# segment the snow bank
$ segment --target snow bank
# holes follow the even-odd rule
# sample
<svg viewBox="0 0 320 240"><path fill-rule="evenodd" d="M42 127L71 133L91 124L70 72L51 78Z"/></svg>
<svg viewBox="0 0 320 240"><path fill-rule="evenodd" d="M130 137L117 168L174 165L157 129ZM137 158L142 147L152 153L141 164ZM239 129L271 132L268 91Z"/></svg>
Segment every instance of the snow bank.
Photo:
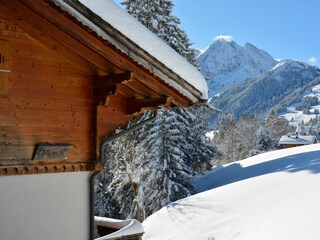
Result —
<svg viewBox="0 0 320 240"><path fill-rule="evenodd" d="M144 230L140 222L136 220L132 219L124 220L120 220L108 218L100 217L95 216L94 220L96 226L103 226L108 228L119 229L119 230L115 232L99 238L96 239L99 240L108 240L117 239L126 236L139 235L144 233Z"/></svg>
<svg viewBox="0 0 320 240"><path fill-rule="evenodd" d="M171 204L149 217L143 224L145 231L144 240L191 239L240 240L271 240L300 239L309 240L320 239L320 232L318 228L320 209L319 199L320 177L320 144L306 146L276 151L252 157L245 160L224 166L211 175L211 183L217 188L194 195Z"/></svg>

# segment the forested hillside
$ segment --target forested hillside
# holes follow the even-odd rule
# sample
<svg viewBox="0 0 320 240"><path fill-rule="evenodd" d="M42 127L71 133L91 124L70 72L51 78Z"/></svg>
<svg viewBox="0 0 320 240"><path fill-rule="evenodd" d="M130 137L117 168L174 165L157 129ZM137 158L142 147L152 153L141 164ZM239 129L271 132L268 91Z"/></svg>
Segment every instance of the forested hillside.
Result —
<svg viewBox="0 0 320 240"><path fill-rule="evenodd" d="M264 115L272 108L280 111L294 104L302 102L304 93L313 86L319 84L320 69L314 66L290 60L283 60L277 64L274 68L267 72L258 76L250 78L244 81L231 86L220 95L212 99L211 104L220 109L226 114L231 113L238 117L248 113L253 114Z"/></svg>

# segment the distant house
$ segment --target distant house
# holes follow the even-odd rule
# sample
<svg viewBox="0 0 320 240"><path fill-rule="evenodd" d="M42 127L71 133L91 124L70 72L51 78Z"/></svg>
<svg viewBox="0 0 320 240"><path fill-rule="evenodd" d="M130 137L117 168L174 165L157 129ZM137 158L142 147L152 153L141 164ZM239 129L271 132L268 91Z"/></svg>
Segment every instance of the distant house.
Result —
<svg viewBox="0 0 320 240"><path fill-rule="evenodd" d="M207 86L205 80L195 67L190 64L111 0L2 0L0 4L0 204L0 239L49 240L82 240L93 239L93 194L92 176L101 170L103 164L100 143L114 134L115 129L126 126L128 121L136 117L145 110L152 110L159 107L169 108L175 106L187 107L207 99Z"/></svg>
<svg viewBox="0 0 320 240"><path fill-rule="evenodd" d="M279 148L287 148L299 146L313 144L317 142L317 138L315 136L311 135L285 135L281 137L278 144Z"/></svg>

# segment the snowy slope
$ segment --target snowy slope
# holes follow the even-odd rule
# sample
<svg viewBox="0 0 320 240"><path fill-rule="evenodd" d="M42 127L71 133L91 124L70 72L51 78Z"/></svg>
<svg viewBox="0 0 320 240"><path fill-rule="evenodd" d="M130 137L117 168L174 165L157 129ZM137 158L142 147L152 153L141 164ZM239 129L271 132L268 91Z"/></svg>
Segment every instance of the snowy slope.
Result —
<svg viewBox="0 0 320 240"><path fill-rule="evenodd" d="M311 112L310 114L304 114L303 111L296 110L294 107L289 107L287 112L285 113L280 114L280 117L282 117L288 121L294 126L297 127L301 122L308 123L311 119L315 118L320 115ZM314 111L316 109L320 110L320 105L316 105L318 106L313 106L310 111Z"/></svg>
<svg viewBox="0 0 320 240"><path fill-rule="evenodd" d="M221 92L229 86L248 78L258 75L267 71L277 64L276 60L272 58L269 54L262 50L257 48L250 43L246 43L243 47L230 40L226 40L225 38L219 38L214 42L198 57L197 62L202 74L208 79L209 97L211 97Z"/></svg>
<svg viewBox="0 0 320 240"><path fill-rule="evenodd" d="M224 166L213 173L198 181L198 189L203 190L210 188L215 188L192 196L173 203L162 209L145 220L143 224L145 231L144 240L188 239L221 240L287 240L300 239L309 240L320 239L320 232L318 228L320 209L320 173L320 143L308 146L282 150L266 153Z"/></svg>
<svg viewBox="0 0 320 240"><path fill-rule="evenodd" d="M318 99L318 103L309 107L309 112L308 114L304 114L302 110L297 110L295 106L290 106L288 107L286 112L280 115L283 117L288 121L295 126L298 126L302 121L306 123L308 122L313 118L315 118L320 115L317 113L320 112L320 84L318 84L308 89L308 90L304 96L302 96L303 98L310 97L315 97Z"/></svg>

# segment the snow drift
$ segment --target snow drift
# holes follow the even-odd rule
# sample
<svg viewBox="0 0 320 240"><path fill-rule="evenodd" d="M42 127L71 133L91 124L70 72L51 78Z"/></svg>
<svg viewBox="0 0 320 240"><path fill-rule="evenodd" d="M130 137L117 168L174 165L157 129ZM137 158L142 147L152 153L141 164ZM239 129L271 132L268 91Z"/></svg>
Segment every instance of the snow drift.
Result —
<svg viewBox="0 0 320 240"><path fill-rule="evenodd" d="M226 165L198 180L196 185L200 191L205 191L173 203L162 209L145 220L143 224L145 231L144 240L186 239L245 240L269 240L300 239L309 240L320 239L320 232L318 228L320 209L319 199L320 177L320 144L275 151L259 155L237 162Z"/></svg>

